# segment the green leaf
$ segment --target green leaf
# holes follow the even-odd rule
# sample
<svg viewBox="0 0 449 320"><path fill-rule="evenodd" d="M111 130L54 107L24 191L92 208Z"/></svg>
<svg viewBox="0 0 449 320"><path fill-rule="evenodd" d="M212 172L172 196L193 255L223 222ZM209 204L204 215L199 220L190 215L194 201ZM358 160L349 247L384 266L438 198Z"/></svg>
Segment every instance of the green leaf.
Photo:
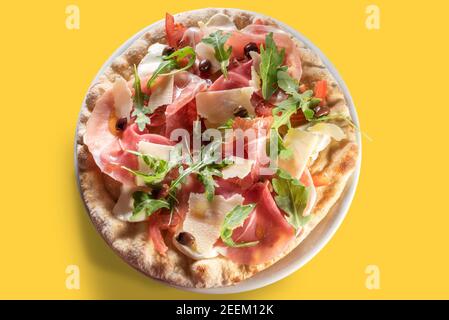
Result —
<svg viewBox="0 0 449 320"><path fill-rule="evenodd" d="M218 62L220 62L221 70L225 78L227 78L227 68L229 64L229 59L232 52L232 47L225 48L225 44L229 37L230 37L231 33L224 33L220 30L212 33L208 36L202 39L202 42L211 46L214 48L214 55Z"/></svg>
<svg viewBox="0 0 449 320"><path fill-rule="evenodd" d="M135 121L140 131L144 131L146 124L150 124L150 118L146 115L150 113L150 109L144 106L144 96L141 89L141 82L140 78L138 74L136 65L134 65L134 85L133 83L134 91L133 101L134 105L134 110L131 115L136 117Z"/></svg>
<svg viewBox="0 0 449 320"><path fill-rule="evenodd" d="M204 185L207 199L208 201L212 201L214 196L215 192L216 183L213 177L214 176L222 177L222 173L218 169L211 167L206 166L204 169L198 172L198 178L200 182Z"/></svg>
<svg viewBox="0 0 449 320"><path fill-rule="evenodd" d="M180 49L167 56L162 57L163 60L147 82L147 86L149 89L158 76L171 75L188 69L194 65L196 57L196 54L193 48L189 46ZM179 68L179 63L188 56L188 63L183 67Z"/></svg>
<svg viewBox="0 0 449 320"><path fill-rule="evenodd" d="M297 112L298 106L298 100L293 97L290 97L280 103L277 107L273 108L272 112L273 116L273 121L272 128L277 130L284 125L291 126L290 119L293 114Z"/></svg>
<svg viewBox="0 0 449 320"><path fill-rule="evenodd" d="M279 70L277 73L277 82L279 87L288 94L291 95L298 100L299 95L298 91L299 85L298 81L292 78L287 72L283 70Z"/></svg>
<svg viewBox="0 0 449 320"><path fill-rule="evenodd" d="M265 39L265 46L262 45L260 49L260 55L261 59L260 68L260 75L262 82L262 95L265 100L269 99L277 88L278 87L277 80L277 73L283 62L285 54L285 50L284 48L279 51L273 39L273 33L269 33Z"/></svg>
<svg viewBox="0 0 449 320"><path fill-rule="evenodd" d="M237 228L242 225L249 215L255 208L256 204L250 204L246 205L239 205L235 207L229 212L226 215L223 224L221 228L220 236L224 244L230 247L248 247L253 246L258 244L258 241L248 242L243 242L235 243L232 237L233 230Z"/></svg>
<svg viewBox="0 0 449 320"><path fill-rule="evenodd" d="M298 180L294 178L286 171L278 169L277 178L273 178L272 181L273 188L276 193L275 200L278 206L287 214L286 219L296 230L305 225L309 220L311 216L304 217L303 213L307 205L309 194L309 190Z"/></svg>
<svg viewBox="0 0 449 320"><path fill-rule="evenodd" d="M122 168L128 171L141 178L143 182L149 186L159 186L160 184L165 178L168 173L173 167L173 165L169 165L167 161L131 150L127 150L127 152L131 153L141 158L144 162L152 171L152 173L146 173L134 170L122 165Z"/></svg>
<svg viewBox="0 0 449 320"><path fill-rule="evenodd" d="M170 209L170 204L166 200L160 199L155 199L151 198L150 194L142 191L137 191L133 193L134 204L133 205L133 214L129 220L137 219L142 213L147 217L151 216L155 212L160 209L165 208Z"/></svg>
<svg viewBox="0 0 449 320"><path fill-rule="evenodd" d="M215 191L215 181L213 180L213 176L221 176L221 169L231 164L229 160L225 159L221 162L217 162L220 154L219 149L222 145L221 141L214 141L201 149L200 159L186 168L180 166L179 170L179 174L177 178L171 182L168 192L172 198L175 198L175 192L190 174L196 173L200 181L204 184L208 200L212 201Z"/></svg>
<svg viewBox="0 0 449 320"><path fill-rule="evenodd" d="M156 79L158 77L162 75L170 73L171 71L177 67L177 65L176 61L172 60L163 60L159 65L150 78L147 83L147 86L149 89Z"/></svg>

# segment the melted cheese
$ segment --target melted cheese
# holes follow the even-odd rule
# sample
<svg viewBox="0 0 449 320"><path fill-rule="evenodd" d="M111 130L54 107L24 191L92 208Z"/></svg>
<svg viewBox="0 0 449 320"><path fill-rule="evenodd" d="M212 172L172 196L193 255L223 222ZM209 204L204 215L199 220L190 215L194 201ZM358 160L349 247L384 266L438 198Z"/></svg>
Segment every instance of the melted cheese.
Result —
<svg viewBox="0 0 449 320"><path fill-rule="evenodd" d="M112 87L112 92L114 100L115 115L118 119L122 118L126 118L129 120L133 104L132 99L132 94L130 90L126 81L122 78L117 78L114 83Z"/></svg>
<svg viewBox="0 0 449 320"><path fill-rule="evenodd" d="M149 142L143 141L138 142L138 152L147 155L157 158L162 160L169 161L171 152L175 147L173 146L157 144ZM138 163L139 167L139 171L147 174L152 173L152 170L147 166L143 160L139 156ZM136 177L136 184L139 186L145 186L145 184L140 177Z"/></svg>
<svg viewBox="0 0 449 320"><path fill-rule="evenodd" d="M235 162L227 167L225 167L222 171L222 175L223 179L227 179L237 177L241 179L242 179L248 175L251 171L251 169L255 162L254 160L246 159L238 157L234 157L230 159Z"/></svg>
<svg viewBox="0 0 449 320"><path fill-rule="evenodd" d="M229 119L234 117L235 110L240 106L246 109L250 115L255 115L255 111L253 106L251 103L251 97L254 91L254 87L245 87L234 89L228 90L201 92L196 95L196 101L198 114L204 118L206 118L211 125L220 125L224 123Z"/></svg>
<svg viewBox="0 0 449 320"><path fill-rule="evenodd" d="M214 245L220 236L220 231L226 214L231 211L234 207L243 203L243 197L237 194L227 199L220 195L215 195L212 201L208 201L205 194L191 193L189 199L189 209L184 220L181 232L188 232L195 238L195 244L193 248L189 248L184 246L182 252L194 259L200 259L206 257L212 257L217 255Z"/></svg>
<svg viewBox="0 0 449 320"><path fill-rule="evenodd" d="M154 73L154 72L162 61L162 54L163 50L168 46L160 43L155 43L149 47L147 55L143 58L138 66L138 74L140 78L147 77Z"/></svg>

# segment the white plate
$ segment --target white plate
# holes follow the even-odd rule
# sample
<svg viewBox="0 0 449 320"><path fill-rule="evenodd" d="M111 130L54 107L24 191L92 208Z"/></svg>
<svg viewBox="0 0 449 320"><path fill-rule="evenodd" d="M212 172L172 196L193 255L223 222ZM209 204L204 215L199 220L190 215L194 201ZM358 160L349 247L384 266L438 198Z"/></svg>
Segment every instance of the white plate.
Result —
<svg viewBox="0 0 449 320"><path fill-rule="evenodd" d="M359 177L361 160L361 137L359 132L357 132L357 141L359 148L359 156L356 168L354 174L348 182L346 188L338 202L320 223L308 236L302 243L285 257L270 267L247 280L245 280L236 285L225 287L208 289L194 288L188 288L177 286L172 287L198 293L221 294L237 293L257 289L268 285L278 281L288 276L299 269L314 257L328 242L337 230L345 217L354 196ZM319 56L340 87L343 92L352 118L355 124L360 128L358 118L352 98L344 82L333 65L313 43L296 30L277 20L270 17L265 17L273 20L283 29L304 43L314 52ZM103 66L97 74L92 84L96 82L106 69L113 61L117 57L124 53L126 49L146 32L156 26L164 24L164 20L161 20L140 31L129 39L118 49L113 54ZM235 10L264 17L264 15L249 11L237 9L231 9ZM78 179L78 167L75 147L75 165L76 175ZM202 10L192 10L191 13Z"/></svg>

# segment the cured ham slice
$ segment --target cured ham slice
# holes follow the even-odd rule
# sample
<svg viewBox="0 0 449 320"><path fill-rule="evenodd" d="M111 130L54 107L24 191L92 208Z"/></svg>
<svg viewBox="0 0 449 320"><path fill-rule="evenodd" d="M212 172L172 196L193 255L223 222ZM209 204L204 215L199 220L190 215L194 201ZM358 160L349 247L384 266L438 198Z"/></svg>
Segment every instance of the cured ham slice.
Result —
<svg viewBox="0 0 449 320"><path fill-rule="evenodd" d="M286 56L285 57L285 64L289 66L288 70L291 76L297 79L301 79L302 71L299 49L288 34L281 30L272 26L260 24L252 24L238 31L234 31L228 40L227 45L232 46L233 50L232 54L235 58L240 59L244 58L244 48L247 43L254 42L259 46L265 42L265 36L271 32L273 33L273 38L277 46L285 49Z"/></svg>
<svg viewBox="0 0 449 320"><path fill-rule="evenodd" d="M230 247L225 247L219 242L216 244L221 247L219 252L234 262L249 265L261 264L266 262L282 253L290 241L294 240L295 234L295 230L285 219L283 215L277 206L268 188L268 182L266 183L257 183L243 194L245 199L244 204L257 203L256 207L246 220L243 225L233 231L233 238L234 242L245 242L258 241L258 244L252 247L242 247L238 248Z"/></svg>
<svg viewBox="0 0 449 320"><path fill-rule="evenodd" d="M161 254L165 254L168 248L164 240L162 233L162 231L167 231L170 235L174 234L181 222L184 221L186 214L189 208L188 201L191 193L204 193L204 186L193 176L188 176L185 182L177 193L177 197L179 204L175 209L172 216L170 215L169 211L164 209L157 212L152 215L149 220L149 238L153 243L156 250Z"/></svg>
<svg viewBox="0 0 449 320"><path fill-rule="evenodd" d="M248 61L236 67L230 69L228 73L228 77L226 79L223 75L218 78L209 88L210 91L228 90L250 86L251 73L252 61Z"/></svg>
<svg viewBox="0 0 449 320"><path fill-rule="evenodd" d="M183 35L180 41L180 46L191 46L193 49L200 42L204 35L202 30L201 30L197 27L190 27L185 30Z"/></svg>
<svg viewBox="0 0 449 320"><path fill-rule="evenodd" d="M145 141L160 144L172 144L169 140L162 136L154 134L150 134L146 131L140 132L135 124L129 125L122 134L115 131L115 124L117 117L115 113L116 107L115 90L116 86L114 86L104 93L97 102L93 111L86 125L86 133L84 137L84 141L87 146L100 170L120 182L127 185L135 185L134 176L130 173L122 168L122 165L133 169L137 169L137 161L136 156L129 153L125 150L137 150L137 144L141 141Z"/></svg>
<svg viewBox="0 0 449 320"><path fill-rule="evenodd" d="M270 160L266 152L268 139L270 133L270 129L272 121L272 117L259 117L254 119L236 118L233 124L233 129L239 132L237 129L240 129L240 132L247 133L242 142L242 138L237 135L233 144L233 151L236 156L245 158L246 159L250 159L255 161L251 174L255 180L260 174L267 174L271 171L267 170L262 172L261 168L268 166ZM225 148L225 154L229 154L230 147L228 143ZM243 156L240 154L240 149L239 145L243 142Z"/></svg>
<svg viewBox="0 0 449 320"><path fill-rule="evenodd" d="M194 74L187 72L181 72L176 74L175 75L174 82L173 103L167 106L165 113L166 121L166 136L169 137L172 131L178 128L191 129L192 123L196 118L196 107L189 105L191 107L186 107L195 97L198 92L203 91L207 89L207 82ZM192 118L192 112L193 114L193 119Z"/></svg>

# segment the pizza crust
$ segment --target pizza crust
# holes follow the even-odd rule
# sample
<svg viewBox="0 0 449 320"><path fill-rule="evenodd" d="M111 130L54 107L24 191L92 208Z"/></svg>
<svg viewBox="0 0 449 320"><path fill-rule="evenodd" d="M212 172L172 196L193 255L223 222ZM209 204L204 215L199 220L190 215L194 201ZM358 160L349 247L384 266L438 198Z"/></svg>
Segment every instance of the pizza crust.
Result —
<svg viewBox="0 0 449 320"><path fill-rule="evenodd" d="M195 261L184 255L174 248L170 239L166 239L166 243L169 248L165 256L158 254L148 239L148 223L126 223L114 217L112 210L120 191L120 184L99 171L83 140L87 121L99 97L109 88L116 77L123 77L126 81L132 78L132 66L139 63L146 53L149 46L156 42L165 43L165 31L162 23L158 23L132 44L122 55L115 59L107 69L89 89L80 113L76 136L76 144L77 166L80 190L88 212L94 225L114 251L136 269L151 277L174 285L186 287L209 288L233 285L267 268L285 256L307 237L338 201L351 175L356 167L358 148L354 129L345 123L339 123L348 138L339 142L333 141L309 167L312 174L322 174L331 178L331 183L323 187L317 187L317 202L312 212L313 217L300 235L288 247L281 255L264 264L252 266L237 264L223 257ZM302 43L294 39L300 48L303 71L302 81L312 88L315 81L324 79L328 80L328 103L334 112L343 112L349 114L343 93L318 56ZM268 19L273 25L277 24L269 18L234 9L204 9L176 15L176 20L187 26L196 26L199 21L206 21L213 15L221 11L231 17L240 30L257 18Z"/></svg>

